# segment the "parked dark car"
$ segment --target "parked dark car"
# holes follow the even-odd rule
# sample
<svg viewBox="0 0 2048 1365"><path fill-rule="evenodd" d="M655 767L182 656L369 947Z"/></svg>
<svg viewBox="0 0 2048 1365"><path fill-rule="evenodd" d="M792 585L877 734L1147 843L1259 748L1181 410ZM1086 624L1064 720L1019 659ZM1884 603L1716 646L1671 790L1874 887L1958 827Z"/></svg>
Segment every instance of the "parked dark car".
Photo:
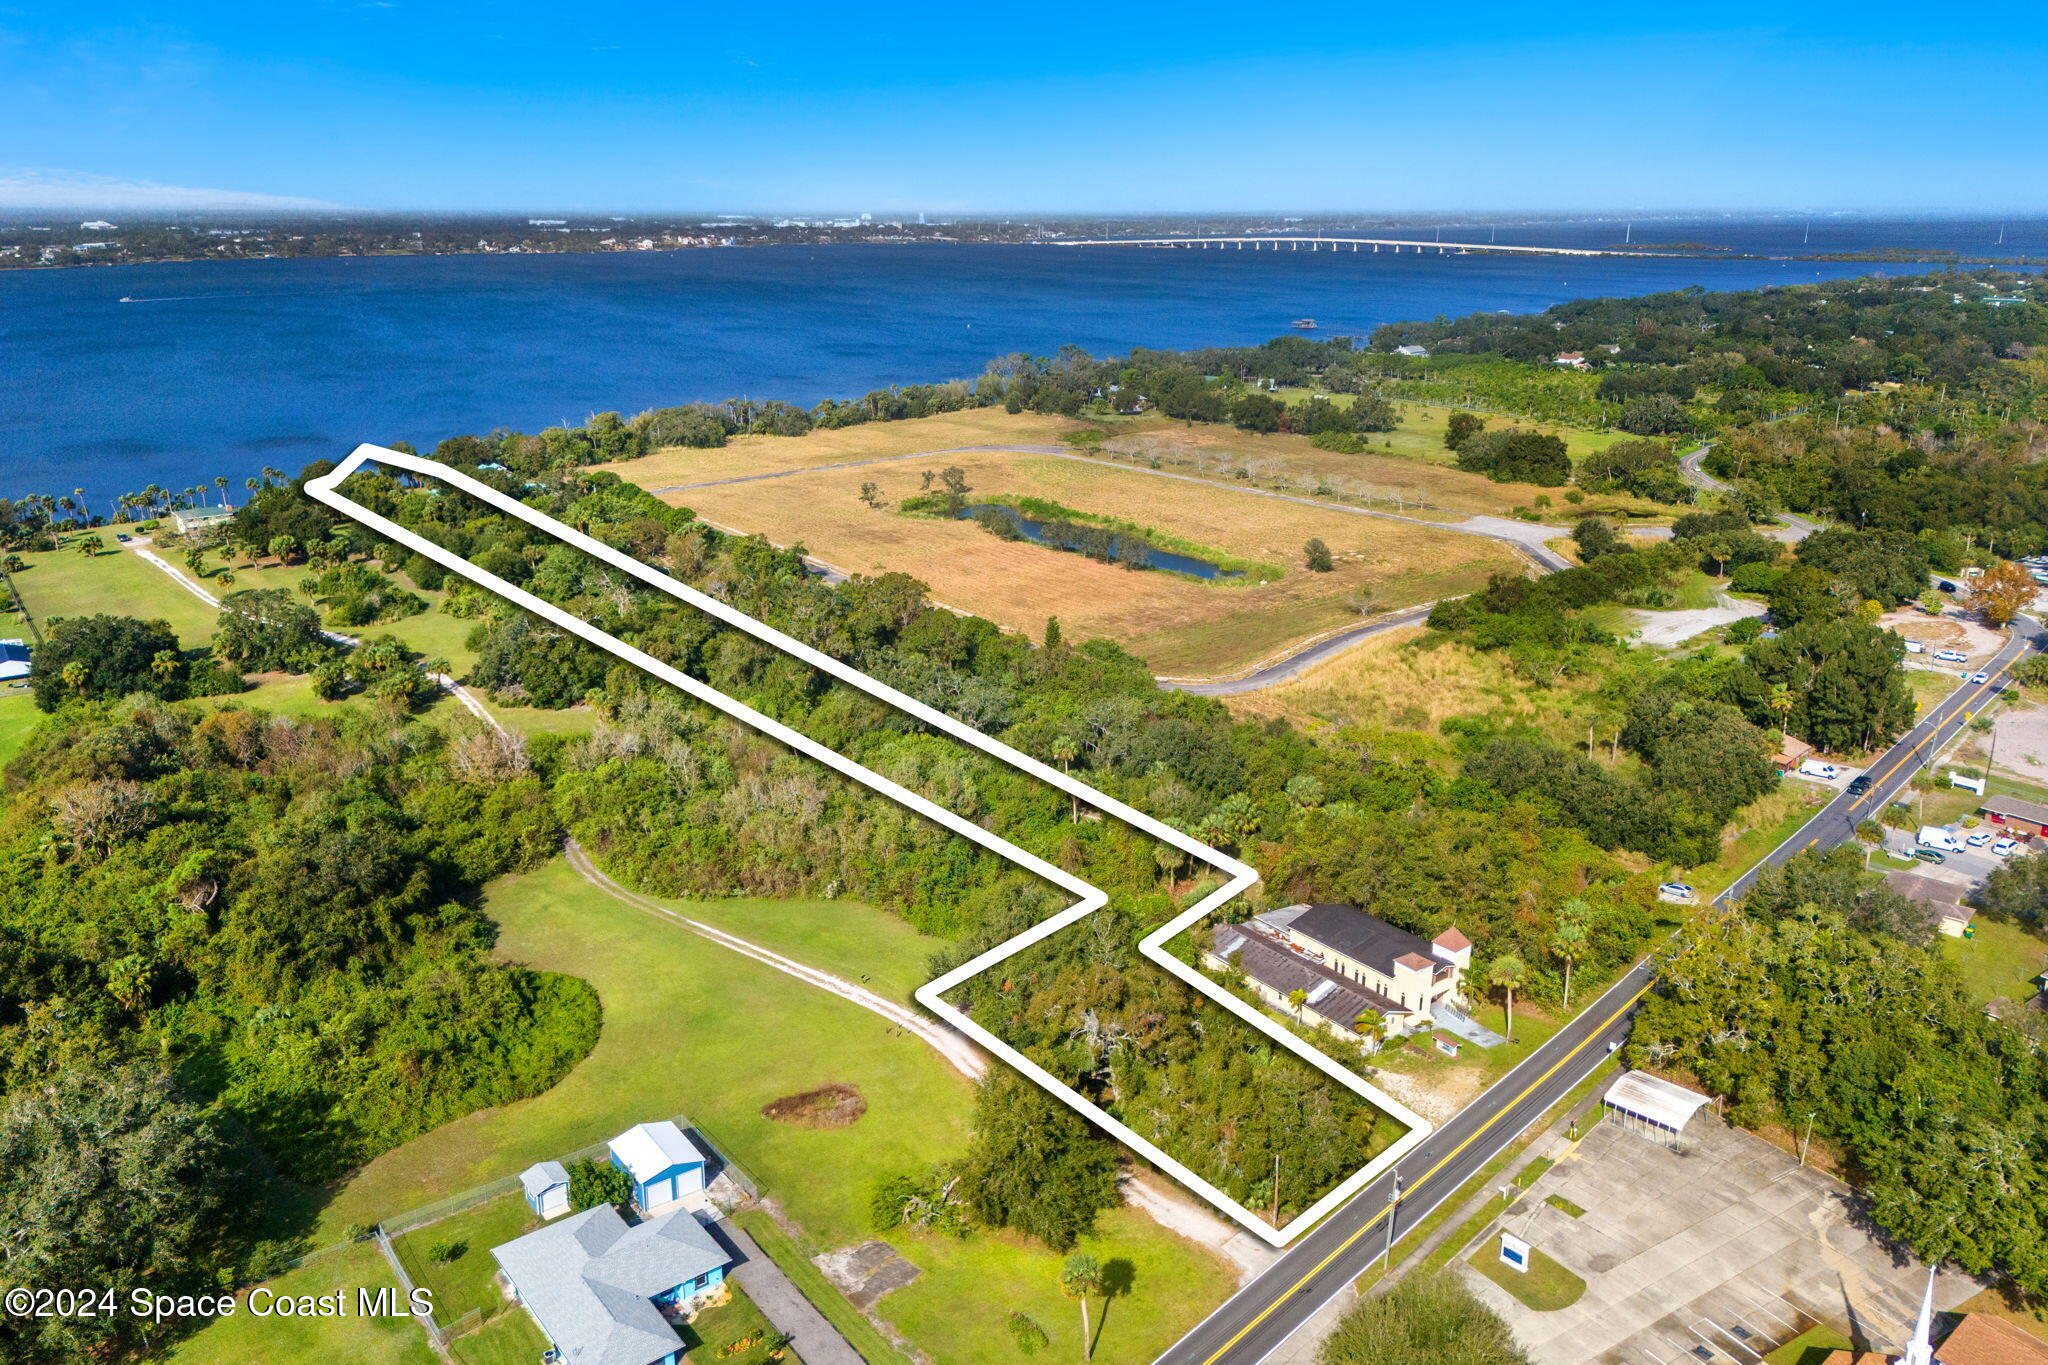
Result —
<svg viewBox="0 0 2048 1365"><path fill-rule="evenodd" d="M1866 774L1861 774L1851 780L1846 789L1851 796L1860 796L1869 792L1873 784L1871 778Z"/></svg>

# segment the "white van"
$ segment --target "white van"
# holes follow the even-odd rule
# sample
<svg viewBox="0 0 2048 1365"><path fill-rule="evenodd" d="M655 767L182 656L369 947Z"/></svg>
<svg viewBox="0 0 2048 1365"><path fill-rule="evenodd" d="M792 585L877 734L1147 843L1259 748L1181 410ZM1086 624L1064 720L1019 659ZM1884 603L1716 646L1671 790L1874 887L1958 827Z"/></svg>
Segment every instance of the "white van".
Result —
<svg viewBox="0 0 2048 1365"><path fill-rule="evenodd" d="M1799 775L1831 782L1838 778L1839 772L1835 765L1813 758L1808 758L1801 761L1798 767Z"/></svg>
<svg viewBox="0 0 2048 1365"><path fill-rule="evenodd" d="M1948 852L1960 852L1964 846L1962 841L1948 829L1943 827L1921 827L1916 840L1919 847Z"/></svg>

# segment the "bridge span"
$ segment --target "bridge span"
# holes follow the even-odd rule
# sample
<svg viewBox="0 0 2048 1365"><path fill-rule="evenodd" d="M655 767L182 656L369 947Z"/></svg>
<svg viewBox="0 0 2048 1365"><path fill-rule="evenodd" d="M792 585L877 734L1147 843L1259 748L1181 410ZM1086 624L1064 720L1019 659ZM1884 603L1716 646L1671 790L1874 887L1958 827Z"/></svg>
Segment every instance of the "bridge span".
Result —
<svg viewBox="0 0 2048 1365"><path fill-rule="evenodd" d="M1405 249L1420 254L1468 254L1491 253L1577 257L1673 257L1682 253L1466 242L1311 235L1263 234L1255 235L1199 237L1164 237L1056 240L1044 244L1063 247L1127 247L1220 249L1289 250L1359 251L1363 247L1377 253L1384 248L1398 254Z"/></svg>

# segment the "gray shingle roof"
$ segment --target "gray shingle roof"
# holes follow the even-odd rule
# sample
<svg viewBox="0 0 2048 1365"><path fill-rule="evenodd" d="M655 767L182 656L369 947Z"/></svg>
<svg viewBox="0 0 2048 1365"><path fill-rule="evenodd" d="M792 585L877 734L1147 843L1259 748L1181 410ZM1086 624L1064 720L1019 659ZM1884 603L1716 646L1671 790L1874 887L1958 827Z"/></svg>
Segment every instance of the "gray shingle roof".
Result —
<svg viewBox="0 0 2048 1365"><path fill-rule="evenodd" d="M561 1162L549 1160L538 1163L521 1172L520 1179L527 1198L531 1201L544 1191L558 1185L567 1185L570 1177Z"/></svg>
<svg viewBox="0 0 2048 1365"><path fill-rule="evenodd" d="M1294 953L1227 927L1219 931L1215 940L1217 955L1234 962L1244 971L1247 978L1283 996L1300 989L1307 997L1306 1008L1349 1029L1358 1017L1369 1009L1391 1016L1408 1012L1399 1002Z"/></svg>
<svg viewBox="0 0 2048 1365"><path fill-rule="evenodd" d="M647 1365L679 1349L681 1340L650 1298L727 1265L727 1253L687 1210L679 1210L629 1228L614 1206L600 1205L492 1249L492 1254L567 1365Z"/></svg>
<svg viewBox="0 0 2048 1365"><path fill-rule="evenodd" d="M1393 977L1396 960L1412 953L1433 964L1435 960L1430 943L1418 936L1398 928L1352 906L1339 904L1314 904L1301 909L1288 922L1293 932Z"/></svg>

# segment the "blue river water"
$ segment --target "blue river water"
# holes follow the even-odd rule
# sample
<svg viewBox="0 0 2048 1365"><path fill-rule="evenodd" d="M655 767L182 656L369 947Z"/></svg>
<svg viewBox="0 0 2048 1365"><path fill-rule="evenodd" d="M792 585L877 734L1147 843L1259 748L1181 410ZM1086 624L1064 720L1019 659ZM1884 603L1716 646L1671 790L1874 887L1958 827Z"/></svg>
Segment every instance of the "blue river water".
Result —
<svg viewBox="0 0 2048 1365"><path fill-rule="evenodd" d="M461 256L249 261L0 272L0 497L86 488L90 505L153 482L175 490L227 476L234 487L266 465L292 470L315 458L336 458L359 441L409 440L423 449L452 434L579 422L592 413L745 396L809 403L885 385L972 376L1005 352L1049 353L1068 342L1095 352L1258 342L1287 331L1292 318L1317 318L1323 335L1364 333L1384 322L1485 309L1531 311L1580 296L1637 294L1689 285L1736 289L1877 270L1853 263L1707 259L1646 260L1309 252L1073 250L1026 246L866 245L549 256ZM1514 236L1615 240L1613 224L1580 224ZM1662 223L1639 230L1637 240L1693 239L1697 230ZM1954 231L1928 245L1960 246Z"/></svg>
<svg viewBox="0 0 2048 1365"><path fill-rule="evenodd" d="M1243 577L1242 570L1223 570L1214 562L1157 548L1148 544L1140 567L1179 573L1206 580ZM1002 503L985 503L965 507L956 515L960 519L969 519L984 511L994 511L1004 515L1019 535L1038 544L1056 544L1059 549L1077 550L1069 540L1057 540L1048 533L1047 523L1027 516ZM1109 553L1114 556L1122 545L1122 537L1112 535L1108 541Z"/></svg>

